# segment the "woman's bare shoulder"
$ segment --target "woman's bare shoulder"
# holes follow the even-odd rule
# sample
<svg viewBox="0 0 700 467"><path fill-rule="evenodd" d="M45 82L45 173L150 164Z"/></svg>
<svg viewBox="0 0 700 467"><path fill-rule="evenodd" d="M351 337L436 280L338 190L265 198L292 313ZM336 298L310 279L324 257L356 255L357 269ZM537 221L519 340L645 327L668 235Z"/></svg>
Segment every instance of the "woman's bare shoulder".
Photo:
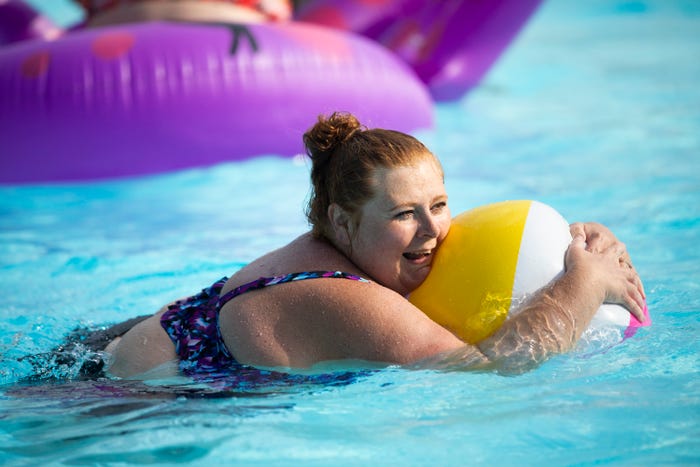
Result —
<svg viewBox="0 0 700 467"><path fill-rule="evenodd" d="M328 271L334 271L338 270L358 275L362 275L361 271L341 253L325 240L314 237L308 233L296 238L286 245L270 252L258 258L235 273L226 285L224 292L238 286L262 277L280 276L292 273L323 270Z"/></svg>
<svg viewBox="0 0 700 467"><path fill-rule="evenodd" d="M237 297L222 314L220 321L225 339L233 352L246 363L270 365L307 366L323 360L357 359L395 363L412 362L465 345L451 333L431 320L403 296L365 276L370 281L359 281L340 278L318 278L277 285ZM340 271L363 276L363 272L327 242L305 235L253 262L233 276L223 292L259 278L313 270Z"/></svg>
<svg viewBox="0 0 700 467"><path fill-rule="evenodd" d="M236 299L237 304L221 316L220 323L225 342L240 361L254 365L306 367L322 361L352 359L399 364L415 362L463 346L462 342L447 330L433 322L407 300L395 292L374 282L363 282L341 279L318 278L273 286L260 293L244 294Z"/></svg>

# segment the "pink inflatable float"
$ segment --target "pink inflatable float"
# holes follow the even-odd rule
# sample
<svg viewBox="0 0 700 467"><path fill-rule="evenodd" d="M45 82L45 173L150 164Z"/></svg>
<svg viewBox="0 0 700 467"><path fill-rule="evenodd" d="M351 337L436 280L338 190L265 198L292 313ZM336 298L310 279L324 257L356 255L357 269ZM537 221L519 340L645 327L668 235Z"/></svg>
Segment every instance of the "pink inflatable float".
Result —
<svg viewBox="0 0 700 467"><path fill-rule="evenodd" d="M304 4L301 10L295 15L296 19L352 31L372 39L393 51L412 67L429 88L433 97L440 101L454 100L464 95L470 89L477 85L488 70L506 48L540 3L540 0L448 0L444 1L414 0L315 0Z"/></svg>

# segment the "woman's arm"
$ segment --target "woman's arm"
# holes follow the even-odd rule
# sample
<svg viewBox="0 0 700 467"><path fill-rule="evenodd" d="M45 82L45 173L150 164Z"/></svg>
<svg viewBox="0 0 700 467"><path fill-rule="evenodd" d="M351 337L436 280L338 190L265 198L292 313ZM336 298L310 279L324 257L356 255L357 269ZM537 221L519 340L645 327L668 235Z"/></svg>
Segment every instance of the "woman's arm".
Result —
<svg viewBox="0 0 700 467"><path fill-rule="evenodd" d="M639 288L640 281L635 271L620 263L620 257L625 254L624 245L617 241L609 242L606 247L596 252L586 250L586 238L578 231L566 255L566 270L563 275L534 295L521 312L506 321L496 334L479 343L478 347L491 362L501 369L511 372L521 372L539 364L553 354L563 352L572 348L589 324L594 314L603 302L621 304L639 319L643 318L644 297Z"/></svg>
<svg viewBox="0 0 700 467"><path fill-rule="evenodd" d="M304 367L321 361L351 359L400 364L418 364L433 367L449 366L464 369L496 368L506 372L522 372L539 364L552 355L571 349L604 301L623 304L638 317L642 317L643 297L637 288L638 278L633 269L622 267L619 258L626 252L623 244L614 240L606 248L596 252L586 250L586 238L577 234L566 255L566 272L533 296L518 314L508 319L497 333L475 346L466 344L449 331L433 321L402 296L378 284L341 280L302 281L289 288L278 287L268 290L264 316L272 316L269 339L261 339L257 333L252 333L247 340L239 335L230 339L233 351L247 363ZM250 348L261 341L278 343L279 351L267 360L245 355L235 347ZM261 320L261 314L255 311L250 319ZM239 333L247 326L231 325ZM220 323L226 328L225 315ZM281 303L278 311L272 304ZM255 299L252 294L243 300Z"/></svg>
<svg viewBox="0 0 700 467"><path fill-rule="evenodd" d="M604 248L599 244L595 252L586 250L586 239L581 233L577 233L567 252L565 273L532 296L522 309L514 316L508 319L496 333L475 346L462 344L458 349L432 356L427 355L419 362L421 366L469 369L480 369L493 368L506 373L521 373L538 365L553 355L570 350L576 343L598 309L605 302L621 304L640 319L644 305L644 298L638 287L639 279L633 269L627 267L618 260L625 252L625 246L616 240L608 241ZM416 355L428 348L418 345L427 337L438 340L445 339L443 335L417 320L411 327L413 345L405 348L412 348ZM442 340L448 347L455 344ZM393 325L401 327L397 322Z"/></svg>

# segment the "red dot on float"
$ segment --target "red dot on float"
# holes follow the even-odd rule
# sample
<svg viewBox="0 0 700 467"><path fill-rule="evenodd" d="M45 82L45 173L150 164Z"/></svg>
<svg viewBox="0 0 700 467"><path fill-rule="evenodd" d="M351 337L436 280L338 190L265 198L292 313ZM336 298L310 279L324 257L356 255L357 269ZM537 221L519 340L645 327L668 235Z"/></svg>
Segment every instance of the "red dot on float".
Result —
<svg viewBox="0 0 700 467"><path fill-rule="evenodd" d="M309 13L305 16L304 21L338 29L349 29L348 23L342 13L334 7L319 7Z"/></svg>
<svg viewBox="0 0 700 467"><path fill-rule="evenodd" d="M135 38L131 33L125 32L111 32L97 37L92 44L92 51L99 58L107 60L119 58L127 53L131 49L135 42Z"/></svg>
<svg viewBox="0 0 700 467"><path fill-rule="evenodd" d="M21 66L21 72L24 77L31 78L36 78L46 73L48 69L50 61L50 55L48 51L40 51L31 55L25 59Z"/></svg>

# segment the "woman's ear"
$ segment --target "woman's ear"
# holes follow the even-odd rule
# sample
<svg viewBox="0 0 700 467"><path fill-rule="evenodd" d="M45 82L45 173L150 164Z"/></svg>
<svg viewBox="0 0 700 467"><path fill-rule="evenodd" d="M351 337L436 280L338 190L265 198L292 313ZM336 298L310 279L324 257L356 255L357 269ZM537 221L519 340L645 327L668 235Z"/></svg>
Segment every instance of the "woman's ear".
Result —
<svg viewBox="0 0 700 467"><path fill-rule="evenodd" d="M349 247L351 243L351 216L341 207L337 203L332 203L328 208L328 216L333 233L335 242L340 246Z"/></svg>

